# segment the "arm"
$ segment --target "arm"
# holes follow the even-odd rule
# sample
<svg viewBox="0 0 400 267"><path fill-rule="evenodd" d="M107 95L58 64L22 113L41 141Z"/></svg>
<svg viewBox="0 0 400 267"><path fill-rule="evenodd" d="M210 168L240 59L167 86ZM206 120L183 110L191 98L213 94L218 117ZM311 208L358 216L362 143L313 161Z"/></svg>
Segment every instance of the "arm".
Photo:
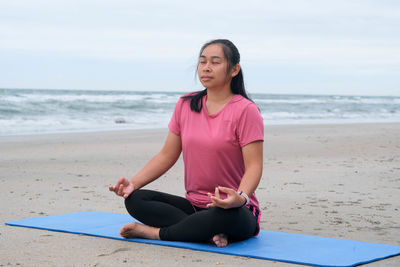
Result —
<svg viewBox="0 0 400 267"><path fill-rule="evenodd" d="M249 196L253 194L257 187L260 181L262 175L263 163L263 141L257 141L251 143L247 145L242 148L242 152L245 166L245 171L238 189L238 191L242 191ZM209 192L209 196L212 203L208 206L217 206L225 209L239 207L243 205L247 201L244 197L238 194L237 191L231 188L221 187L217 187L215 190L215 194L213 197ZM227 199L221 199L219 193L220 191L227 194Z"/></svg>
<svg viewBox="0 0 400 267"><path fill-rule="evenodd" d="M142 170L132 177L130 181L123 177L120 178L115 186L110 186L108 190L113 191L118 195L125 198L129 196L134 190L139 189L144 186L150 183L158 178L162 175L175 164L179 157L182 149L181 138L170 131L163 147L161 151L157 154L146 164Z"/></svg>
<svg viewBox="0 0 400 267"><path fill-rule="evenodd" d="M135 187L135 189L139 189L144 186L160 177L162 175L167 171L175 164L179 157L182 149L181 138L173 133L169 132L165 143L161 151L148 162L141 171L134 176L131 180Z"/></svg>
<svg viewBox="0 0 400 267"><path fill-rule="evenodd" d="M263 167L263 141L258 141L249 144L243 147L242 150L244 160L245 168L245 173L243 177L239 186L238 191L242 191L250 196L254 193L261 179Z"/></svg>

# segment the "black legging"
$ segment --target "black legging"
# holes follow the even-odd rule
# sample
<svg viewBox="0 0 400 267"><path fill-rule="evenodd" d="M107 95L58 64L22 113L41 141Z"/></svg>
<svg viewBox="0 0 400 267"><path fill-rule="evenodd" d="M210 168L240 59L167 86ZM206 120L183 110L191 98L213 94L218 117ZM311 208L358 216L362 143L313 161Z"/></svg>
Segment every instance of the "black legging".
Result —
<svg viewBox="0 0 400 267"><path fill-rule="evenodd" d="M129 197L125 199L125 205L130 215L146 225L160 228L159 236L161 240L193 242L207 242L217 234L223 234L227 235L230 241L238 241L247 239L253 236L257 233L258 229L257 219L258 211L252 213L249 208L245 207L226 209L215 207L204 209L195 207L185 198L155 191L140 189L142 190L135 190Z"/></svg>

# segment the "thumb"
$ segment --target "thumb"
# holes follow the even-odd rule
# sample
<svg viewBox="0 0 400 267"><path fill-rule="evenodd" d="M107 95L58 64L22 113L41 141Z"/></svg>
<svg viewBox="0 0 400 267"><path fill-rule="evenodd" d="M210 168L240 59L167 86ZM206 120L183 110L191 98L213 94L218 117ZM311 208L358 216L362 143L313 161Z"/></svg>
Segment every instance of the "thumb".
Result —
<svg viewBox="0 0 400 267"><path fill-rule="evenodd" d="M122 183L124 187L126 187L130 185L130 182L127 178L123 177Z"/></svg>
<svg viewBox="0 0 400 267"><path fill-rule="evenodd" d="M125 188L124 192L125 191L123 195L123 196L125 199L129 197L129 195L134 191L132 191L128 189L127 191Z"/></svg>
<svg viewBox="0 0 400 267"><path fill-rule="evenodd" d="M129 196L135 189L133 185L131 186L130 186L131 184L128 180L128 183L124 189L124 194L123 196L125 199L129 197Z"/></svg>
<svg viewBox="0 0 400 267"><path fill-rule="evenodd" d="M220 186L219 188L218 186L219 191L220 191L226 194L231 194L235 192L233 189L225 187Z"/></svg>
<svg viewBox="0 0 400 267"><path fill-rule="evenodd" d="M216 187L215 190L215 197L219 199L220 197L219 187Z"/></svg>

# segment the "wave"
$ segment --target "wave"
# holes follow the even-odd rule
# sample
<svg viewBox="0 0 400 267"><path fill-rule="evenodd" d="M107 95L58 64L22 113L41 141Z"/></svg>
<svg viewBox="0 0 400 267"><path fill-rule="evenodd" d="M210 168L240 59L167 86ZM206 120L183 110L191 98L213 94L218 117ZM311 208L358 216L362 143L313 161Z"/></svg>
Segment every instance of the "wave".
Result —
<svg viewBox="0 0 400 267"><path fill-rule="evenodd" d="M58 132L87 131L133 129L166 128L176 103L183 92L144 92L120 91L57 90L0 89L0 135ZM333 123L358 122L400 122L400 97L343 96L297 95L284 95L252 94L253 99L259 108L266 124Z"/></svg>

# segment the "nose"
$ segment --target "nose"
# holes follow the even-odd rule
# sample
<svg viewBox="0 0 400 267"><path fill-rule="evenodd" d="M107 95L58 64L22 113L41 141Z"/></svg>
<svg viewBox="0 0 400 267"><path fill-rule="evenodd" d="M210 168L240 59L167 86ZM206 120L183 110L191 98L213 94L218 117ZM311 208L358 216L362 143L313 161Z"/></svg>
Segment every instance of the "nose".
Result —
<svg viewBox="0 0 400 267"><path fill-rule="evenodd" d="M211 71L210 64L208 61L207 63L205 63L202 67L202 71L205 72L210 72Z"/></svg>

